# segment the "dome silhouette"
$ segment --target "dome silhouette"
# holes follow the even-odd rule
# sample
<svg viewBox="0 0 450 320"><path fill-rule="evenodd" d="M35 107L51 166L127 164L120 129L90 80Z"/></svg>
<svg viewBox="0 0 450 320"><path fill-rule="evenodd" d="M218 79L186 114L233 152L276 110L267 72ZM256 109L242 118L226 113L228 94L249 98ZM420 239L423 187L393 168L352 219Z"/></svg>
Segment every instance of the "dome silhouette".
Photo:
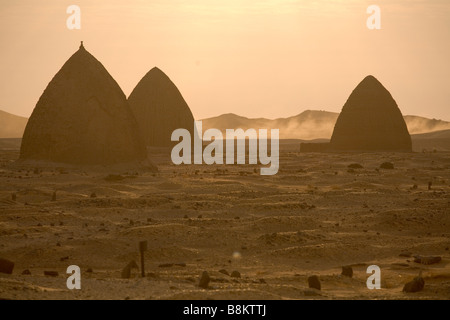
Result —
<svg viewBox="0 0 450 320"><path fill-rule="evenodd" d="M175 129L182 128L186 129L193 135L194 118L189 107L178 89L165 73L155 66L142 78L128 98L129 105L138 123L139 127L144 143L148 146L167 147L173 145L171 138L172 133Z"/></svg>
<svg viewBox="0 0 450 320"><path fill-rule="evenodd" d="M392 96L386 88L374 77L369 75L361 81L351 94L343 107L341 112L336 122L329 146L331 151L401 151L412 152L412 147L411 138L401 112Z"/></svg>
<svg viewBox="0 0 450 320"><path fill-rule="evenodd" d="M68 60L50 82L40 98L27 124L21 146L20 158L24 160L41 160L73 164L112 164L139 161L146 158L146 153L144 145L140 139L136 121L129 107L125 96L119 86L100 62L86 50L82 42L79 50Z"/></svg>

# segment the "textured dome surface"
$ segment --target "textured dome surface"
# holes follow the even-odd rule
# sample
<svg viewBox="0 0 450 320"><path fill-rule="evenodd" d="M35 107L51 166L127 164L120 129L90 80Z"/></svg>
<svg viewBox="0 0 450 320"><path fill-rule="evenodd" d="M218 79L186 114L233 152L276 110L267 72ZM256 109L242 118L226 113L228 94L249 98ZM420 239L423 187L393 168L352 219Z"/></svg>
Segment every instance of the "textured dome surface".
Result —
<svg viewBox="0 0 450 320"><path fill-rule="evenodd" d="M128 98L129 105L138 123L142 138L147 146L153 146L166 147L172 145L171 139L171 135L174 130L180 128L187 129L193 135L194 118L190 109L180 92L175 85L164 72L155 67L148 72L141 80Z"/></svg>
<svg viewBox="0 0 450 320"><path fill-rule="evenodd" d="M331 150L340 151L412 151L412 146L411 139L406 124L398 107L397 104L387 89L373 76L367 76L353 91L344 106L336 122L330 144Z"/></svg>
<svg viewBox="0 0 450 320"><path fill-rule="evenodd" d="M93 56L81 45L79 50L69 59L51 81L40 98L28 122L24 135L21 148L21 159L38 160L76 164L112 164L130 162L142 160L147 156L144 145L140 139L136 121L130 109L125 96L119 86L99 61Z"/></svg>

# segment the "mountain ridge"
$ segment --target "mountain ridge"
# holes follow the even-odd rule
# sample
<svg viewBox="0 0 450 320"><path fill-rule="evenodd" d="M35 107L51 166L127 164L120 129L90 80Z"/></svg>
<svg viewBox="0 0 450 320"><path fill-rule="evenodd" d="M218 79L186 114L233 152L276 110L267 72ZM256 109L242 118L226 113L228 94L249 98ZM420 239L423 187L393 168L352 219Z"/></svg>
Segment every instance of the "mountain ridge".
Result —
<svg viewBox="0 0 450 320"><path fill-rule="evenodd" d="M273 119L263 118L252 118L243 116L233 113L227 113L208 118L200 119L203 123L203 131L212 128L216 128L220 130L243 128L241 129L255 128L280 129L280 139L300 139L304 140L325 139L330 139L339 113L330 111L307 109L298 114L288 117L282 117ZM411 135L440 131L450 129L450 122L444 120L434 119L413 115L404 115L408 130ZM17 116L7 112L0 110L0 138L21 138L28 119L25 117Z"/></svg>

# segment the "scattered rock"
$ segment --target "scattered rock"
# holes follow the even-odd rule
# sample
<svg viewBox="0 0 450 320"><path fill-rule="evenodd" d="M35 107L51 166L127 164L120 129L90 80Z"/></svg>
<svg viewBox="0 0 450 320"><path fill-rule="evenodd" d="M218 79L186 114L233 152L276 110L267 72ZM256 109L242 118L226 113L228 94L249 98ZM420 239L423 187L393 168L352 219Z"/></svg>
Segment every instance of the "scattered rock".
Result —
<svg viewBox="0 0 450 320"><path fill-rule="evenodd" d="M88 273L93 273L93 269L91 268L89 268L85 271Z"/></svg>
<svg viewBox="0 0 450 320"><path fill-rule="evenodd" d="M125 179L126 178L121 175L111 174L110 174L103 179L106 181L112 182L117 181L121 181Z"/></svg>
<svg viewBox="0 0 450 320"><path fill-rule="evenodd" d="M27 269L23 271L22 274L23 275L31 275L31 274L30 270Z"/></svg>
<svg viewBox="0 0 450 320"><path fill-rule="evenodd" d="M321 290L321 284L318 276L314 275L309 277L308 278L308 282L309 288L318 289L316 290Z"/></svg>
<svg viewBox="0 0 450 320"><path fill-rule="evenodd" d="M207 271L204 271L201 276L200 279L199 283L199 287L202 288L207 289L210 281L210 277Z"/></svg>
<svg viewBox="0 0 450 320"><path fill-rule="evenodd" d="M363 168L363 166L357 163L355 163L348 165L348 168L351 169L359 169Z"/></svg>
<svg viewBox="0 0 450 320"><path fill-rule="evenodd" d="M431 190L432 184L432 183L430 180L428 183L428 190Z"/></svg>
<svg viewBox="0 0 450 320"><path fill-rule="evenodd" d="M12 201L16 201L17 197L15 193L12 193L11 197Z"/></svg>
<svg viewBox="0 0 450 320"><path fill-rule="evenodd" d="M92 192L94 193L91 193L90 198L97 198L97 197L96 193Z"/></svg>
<svg viewBox="0 0 450 320"><path fill-rule="evenodd" d="M241 278L241 276L240 272L236 271L234 271L231 273L231 277L236 278Z"/></svg>
<svg viewBox="0 0 450 320"><path fill-rule="evenodd" d="M59 273L56 271L44 271L44 275L47 276L54 277L58 277Z"/></svg>
<svg viewBox="0 0 450 320"><path fill-rule="evenodd" d="M420 273L419 276L415 278L414 279L413 281L406 283L403 289L403 292L412 293L422 291L424 287L425 282Z"/></svg>
<svg viewBox="0 0 450 320"><path fill-rule="evenodd" d="M394 165L390 162L385 162L381 164L380 167L382 169L394 169Z"/></svg>
<svg viewBox="0 0 450 320"><path fill-rule="evenodd" d="M66 257L62 257L61 256L60 261L65 261L69 259L69 256L64 256Z"/></svg>
<svg viewBox="0 0 450 320"><path fill-rule="evenodd" d="M217 272L224 274L228 276L230 276L229 272L225 269L222 269Z"/></svg>
<svg viewBox="0 0 450 320"><path fill-rule="evenodd" d="M137 263L133 260L132 260L124 267L121 273L121 277L124 279L128 279L131 278L131 273L132 269L138 269L138 267Z"/></svg>
<svg viewBox="0 0 450 320"><path fill-rule="evenodd" d="M344 276L350 277L350 279L353 275L353 270L351 266L343 266L342 269L342 273L340 273Z"/></svg>
<svg viewBox="0 0 450 320"><path fill-rule="evenodd" d="M14 262L11 261L6 259L0 258L0 273L11 274L12 274L14 267Z"/></svg>
<svg viewBox="0 0 450 320"><path fill-rule="evenodd" d="M51 201L54 202L56 201L56 192L57 191L53 192Z"/></svg>
<svg viewBox="0 0 450 320"><path fill-rule="evenodd" d="M174 266L174 264L172 263L163 263L165 264L160 264L158 267L162 268L166 268Z"/></svg>
<svg viewBox="0 0 450 320"><path fill-rule="evenodd" d="M404 257L408 258L412 256L412 253L408 252L403 252L399 254L400 257Z"/></svg>
<svg viewBox="0 0 450 320"><path fill-rule="evenodd" d="M318 290L310 289L308 289L304 291L304 295L307 296L319 296L321 295L320 292L316 291Z"/></svg>
<svg viewBox="0 0 450 320"><path fill-rule="evenodd" d="M414 262L419 263L426 265L436 264L437 263L441 262L442 258L439 256L423 256L417 255L419 256L414 256Z"/></svg>
<svg viewBox="0 0 450 320"><path fill-rule="evenodd" d="M259 282L262 284L266 284L268 283L264 280L266 279L261 278L260 280L259 278Z"/></svg>
<svg viewBox="0 0 450 320"><path fill-rule="evenodd" d="M173 265L181 267L186 267L186 263L182 263L184 262L180 263L176 263Z"/></svg>

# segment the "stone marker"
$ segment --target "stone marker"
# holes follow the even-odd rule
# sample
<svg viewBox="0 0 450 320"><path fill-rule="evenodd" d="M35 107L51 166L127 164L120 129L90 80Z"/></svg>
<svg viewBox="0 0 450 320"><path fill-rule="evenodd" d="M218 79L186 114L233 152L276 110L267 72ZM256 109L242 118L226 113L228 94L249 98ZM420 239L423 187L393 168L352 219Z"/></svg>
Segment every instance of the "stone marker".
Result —
<svg viewBox="0 0 450 320"><path fill-rule="evenodd" d="M0 258L0 273L11 274L12 274L14 267L14 262L11 261L6 259Z"/></svg>
<svg viewBox="0 0 450 320"><path fill-rule="evenodd" d="M418 292L423 290L425 284L424 280L421 275L422 273L421 271L419 275L419 276L415 278L414 279L413 281L406 283L403 289L403 292L410 293Z"/></svg>
<svg viewBox="0 0 450 320"><path fill-rule="evenodd" d="M309 277L308 278L308 282L309 288L318 289L316 290L321 290L321 284L318 276L314 275Z"/></svg>
<svg viewBox="0 0 450 320"><path fill-rule="evenodd" d="M201 275L199 283L199 287L202 288L207 289L210 281L210 277L207 271L203 271L202 275Z"/></svg>
<svg viewBox="0 0 450 320"><path fill-rule="evenodd" d="M353 270L351 266L343 266L342 269L342 273L340 273L344 276L350 277L350 279L353 275Z"/></svg>

